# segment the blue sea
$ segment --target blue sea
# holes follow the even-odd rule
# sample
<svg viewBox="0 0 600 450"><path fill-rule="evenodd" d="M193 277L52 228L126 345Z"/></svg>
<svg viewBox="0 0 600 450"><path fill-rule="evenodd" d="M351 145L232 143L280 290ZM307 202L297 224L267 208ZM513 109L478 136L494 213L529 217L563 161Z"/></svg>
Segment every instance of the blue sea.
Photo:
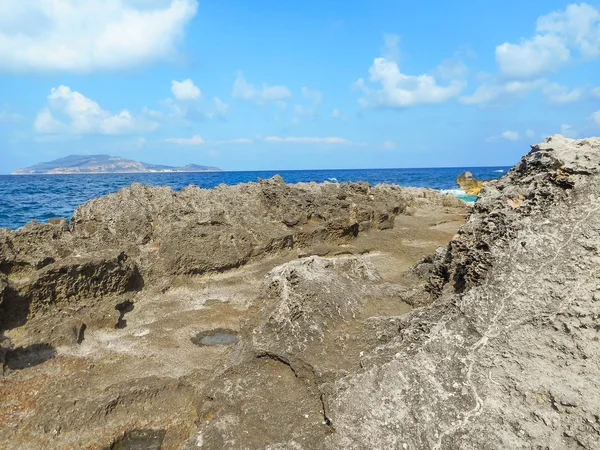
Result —
<svg viewBox="0 0 600 450"><path fill-rule="evenodd" d="M211 188L221 184L232 185L271 177L279 173L287 183L308 182L313 181L320 182L327 181L336 182L365 181L373 185L380 183L392 183L404 186L425 187L451 192L467 201L474 201L475 197L465 195L458 190L455 180L460 173L468 170L478 179L498 178L510 167L462 167L456 168L330 170L259 171L188 173L97 174L83 175L0 175L0 227L17 229L32 219L42 222L54 217L70 218L76 207L93 198L114 192L135 182L153 185L167 185L177 190L192 184L204 188Z"/></svg>

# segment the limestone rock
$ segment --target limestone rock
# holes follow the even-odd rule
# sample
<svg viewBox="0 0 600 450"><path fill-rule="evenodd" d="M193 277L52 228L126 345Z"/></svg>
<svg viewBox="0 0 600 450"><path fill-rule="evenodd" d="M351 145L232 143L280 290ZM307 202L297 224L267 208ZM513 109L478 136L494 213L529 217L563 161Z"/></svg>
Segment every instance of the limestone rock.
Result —
<svg viewBox="0 0 600 450"><path fill-rule="evenodd" d="M456 181L459 186L469 194L474 195L478 195L483 187L484 184L483 181L475 179L471 172L467 171L462 173L457 177Z"/></svg>
<svg viewBox="0 0 600 450"><path fill-rule="evenodd" d="M415 310L395 340L386 345L387 349L372 357L366 370L338 380L328 408L337 432L328 438L325 448L596 448L598 443L598 407L599 397L598 366L588 362L600 355L600 344L588 327L600 311L594 296L599 284L595 267L600 261L597 244L600 239L600 138L576 141L554 135L538 145L495 185L484 191L462 231L452 242L438 263L437 301L422 310Z"/></svg>

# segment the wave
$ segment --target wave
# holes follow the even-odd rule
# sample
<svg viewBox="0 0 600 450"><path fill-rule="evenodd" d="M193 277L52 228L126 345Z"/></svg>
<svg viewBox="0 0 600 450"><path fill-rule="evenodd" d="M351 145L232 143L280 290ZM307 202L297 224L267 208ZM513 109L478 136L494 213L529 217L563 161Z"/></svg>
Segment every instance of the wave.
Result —
<svg viewBox="0 0 600 450"><path fill-rule="evenodd" d="M495 170L492 172L499 173L504 173L504 170L500 169L499 170Z"/></svg>
<svg viewBox="0 0 600 450"><path fill-rule="evenodd" d="M453 195L466 202L466 203L473 204L477 198L477 196L476 195L468 194L463 190L459 189L442 189L439 191L443 194L449 194Z"/></svg>
<svg viewBox="0 0 600 450"><path fill-rule="evenodd" d="M463 195L467 195L466 191L459 189L442 189L439 191L443 194L451 194L456 196Z"/></svg>
<svg viewBox="0 0 600 450"><path fill-rule="evenodd" d="M329 178L326 180L334 183L338 183L339 181L338 182L337 178L334 177L330 178Z"/></svg>

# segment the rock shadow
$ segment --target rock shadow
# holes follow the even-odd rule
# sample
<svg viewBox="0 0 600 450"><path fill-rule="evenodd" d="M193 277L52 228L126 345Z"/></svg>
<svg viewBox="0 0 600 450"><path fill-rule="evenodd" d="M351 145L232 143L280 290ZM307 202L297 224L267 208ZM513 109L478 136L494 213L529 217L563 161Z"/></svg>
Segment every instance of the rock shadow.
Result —
<svg viewBox="0 0 600 450"><path fill-rule="evenodd" d="M166 433L166 430L156 430L149 429L145 430L134 430L127 432L121 437L117 439L108 447L105 447L101 450L160 450Z"/></svg>
<svg viewBox="0 0 600 450"><path fill-rule="evenodd" d="M56 355L56 351L54 347L48 344L42 343L40 344L35 344L24 347L19 347L7 350L5 354L4 367L10 371L16 371L36 366L55 357Z"/></svg>
<svg viewBox="0 0 600 450"><path fill-rule="evenodd" d="M30 311L30 302L10 286L6 286L3 293L4 300L0 305L0 332L24 325L27 321Z"/></svg>

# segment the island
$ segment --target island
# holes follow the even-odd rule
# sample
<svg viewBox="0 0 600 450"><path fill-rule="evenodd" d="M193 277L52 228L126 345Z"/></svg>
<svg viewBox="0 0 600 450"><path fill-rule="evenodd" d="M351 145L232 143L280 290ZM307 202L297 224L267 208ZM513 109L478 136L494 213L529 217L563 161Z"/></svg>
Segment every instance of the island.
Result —
<svg viewBox="0 0 600 450"><path fill-rule="evenodd" d="M47 162L38 163L32 166L15 170L11 175L55 174L81 174L104 173L162 173L185 172L212 172L221 171L221 168L192 164L181 167L175 167L164 165L156 165L104 154L98 155L73 155Z"/></svg>

